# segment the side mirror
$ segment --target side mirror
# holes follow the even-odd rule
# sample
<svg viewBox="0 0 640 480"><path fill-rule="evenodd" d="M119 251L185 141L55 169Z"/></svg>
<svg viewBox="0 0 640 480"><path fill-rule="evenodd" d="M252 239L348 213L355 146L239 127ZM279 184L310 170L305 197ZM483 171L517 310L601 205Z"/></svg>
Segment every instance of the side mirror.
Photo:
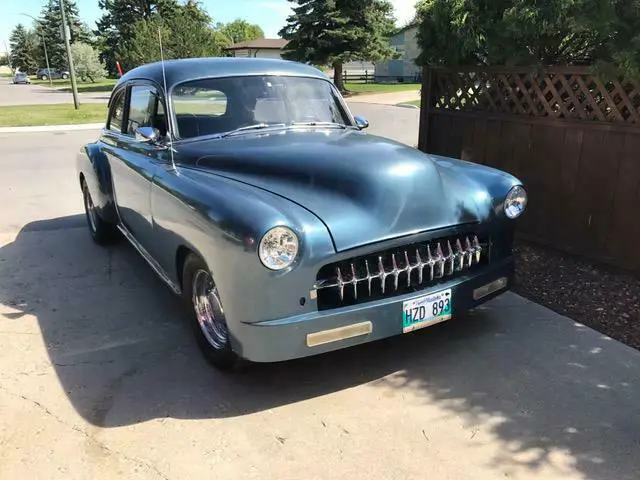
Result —
<svg viewBox="0 0 640 480"><path fill-rule="evenodd" d="M160 131L156 128L146 126L148 127L140 127L136 128L135 133L135 139L140 142L147 143L155 143L159 140L160 136Z"/></svg>
<svg viewBox="0 0 640 480"><path fill-rule="evenodd" d="M354 118L356 122L357 127L361 130L365 129L369 127L369 123L364 117L360 116L355 116Z"/></svg>

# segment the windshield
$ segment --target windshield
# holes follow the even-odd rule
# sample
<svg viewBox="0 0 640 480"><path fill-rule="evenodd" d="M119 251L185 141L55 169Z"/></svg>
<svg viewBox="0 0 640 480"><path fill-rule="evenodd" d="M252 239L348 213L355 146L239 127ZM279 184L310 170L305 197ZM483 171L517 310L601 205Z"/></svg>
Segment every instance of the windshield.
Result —
<svg viewBox="0 0 640 480"><path fill-rule="evenodd" d="M252 126L263 128L270 126L284 126L304 124L336 124L336 126L352 125L330 83L325 80L312 78L277 76L249 76L205 79L183 83L174 88L171 98L175 117L178 138L189 138L226 133L234 131L250 131Z"/></svg>

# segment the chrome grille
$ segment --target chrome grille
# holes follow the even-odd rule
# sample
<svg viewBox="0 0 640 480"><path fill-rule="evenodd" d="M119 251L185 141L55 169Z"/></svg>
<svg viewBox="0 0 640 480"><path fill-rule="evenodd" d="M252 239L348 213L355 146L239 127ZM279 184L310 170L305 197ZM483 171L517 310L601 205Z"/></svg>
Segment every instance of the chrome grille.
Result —
<svg viewBox="0 0 640 480"><path fill-rule="evenodd" d="M318 296L318 308L321 310L359 303L420 290L439 282L445 281L459 272L464 272L483 262L487 257L489 243L480 240L476 234L467 236L444 238L425 243L414 244L400 248L388 250L327 265L320 270L315 286Z"/></svg>

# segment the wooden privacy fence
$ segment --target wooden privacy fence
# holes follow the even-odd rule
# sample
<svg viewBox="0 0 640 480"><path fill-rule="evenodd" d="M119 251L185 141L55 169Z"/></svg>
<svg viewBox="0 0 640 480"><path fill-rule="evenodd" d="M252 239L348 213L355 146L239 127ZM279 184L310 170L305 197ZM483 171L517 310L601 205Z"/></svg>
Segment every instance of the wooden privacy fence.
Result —
<svg viewBox="0 0 640 480"><path fill-rule="evenodd" d="M585 67L554 67L541 70L524 68L487 67L463 69L424 68L419 147L424 152L460 158L505 170L520 178L528 189L530 201L528 210L521 220L520 231L524 236L560 249L635 271L640 273L640 83L626 83L617 79L599 80Z"/></svg>

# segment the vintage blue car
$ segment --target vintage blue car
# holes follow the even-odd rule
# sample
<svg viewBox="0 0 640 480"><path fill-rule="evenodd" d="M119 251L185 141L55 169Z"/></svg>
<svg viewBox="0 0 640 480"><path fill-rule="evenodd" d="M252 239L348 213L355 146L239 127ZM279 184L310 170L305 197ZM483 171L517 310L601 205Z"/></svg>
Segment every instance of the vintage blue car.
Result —
<svg viewBox="0 0 640 480"><path fill-rule="evenodd" d="M367 121L353 115L329 78L317 69L301 63L263 59L214 58L173 60L141 66L126 73L117 83L110 97L107 121L98 140L82 147L76 160L90 234L99 245L125 237L175 293L184 297L198 343L207 359L220 368L234 368L246 361L273 362L312 355L406 333L450 319L507 290L512 282L514 220L524 212L528 197L520 181L507 173L468 162L426 154L398 142L366 133Z"/></svg>

